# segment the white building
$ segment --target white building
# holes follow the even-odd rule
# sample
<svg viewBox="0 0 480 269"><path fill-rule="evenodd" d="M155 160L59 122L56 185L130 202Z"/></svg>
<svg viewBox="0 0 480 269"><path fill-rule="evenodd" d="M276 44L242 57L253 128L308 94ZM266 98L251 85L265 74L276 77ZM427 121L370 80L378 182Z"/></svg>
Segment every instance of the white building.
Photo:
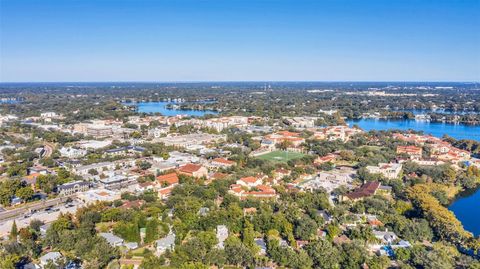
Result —
<svg viewBox="0 0 480 269"><path fill-rule="evenodd" d="M398 178L402 170L402 164L392 163L379 163L379 165L377 166L367 166L366 168L369 173L374 174L380 174L384 176L385 178L390 179L394 179Z"/></svg>
<svg viewBox="0 0 480 269"><path fill-rule="evenodd" d="M86 155L87 154L87 150L83 149L77 149L70 147L62 147L59 151L62 157L73 158L80 158Z"/></svg>
<svg viewBox="0 0 480 269"><path fill-rule="evenodd" d="M224 242L228 237L228 232L229 234L228 228L224 225L218 225L216 229L216 236L219 243L218 242L217 247L220 249L224 249Z"/></svg>

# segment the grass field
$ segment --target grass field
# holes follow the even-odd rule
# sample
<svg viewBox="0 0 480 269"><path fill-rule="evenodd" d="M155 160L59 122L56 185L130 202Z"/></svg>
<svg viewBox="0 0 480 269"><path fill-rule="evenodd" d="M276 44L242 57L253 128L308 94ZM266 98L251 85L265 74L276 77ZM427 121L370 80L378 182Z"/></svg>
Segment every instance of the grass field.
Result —
<svg viewBox="0 0 480 269"><path fill-rule="evenodd" d="M273 151L271 152L257 157L257 158L262 160L266 160L278 162L286 162L293 159L297 159L303 157L304 155L303 153L287 151Z"/></svg>

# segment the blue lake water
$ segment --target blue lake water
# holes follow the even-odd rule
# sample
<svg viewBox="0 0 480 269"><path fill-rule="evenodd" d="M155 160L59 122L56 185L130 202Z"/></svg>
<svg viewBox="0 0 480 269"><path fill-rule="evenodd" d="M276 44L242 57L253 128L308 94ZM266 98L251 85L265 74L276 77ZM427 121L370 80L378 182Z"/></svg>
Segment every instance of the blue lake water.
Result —
<svg viewBox="0 0 480 269"><path fill-rule="evenodd" d="M179 105L181 103L165 102L140 102L134 104L138 107L138 112L145 113L160 113L165 116L187 115L190 116L203 116L207 114L217 114L217 111L207 110L193 110L171 109L167 109L167 105L171 104L175 104ZM133 103L124 103L128 105L133 105Z"/></svg>
<svg viewBox="0 0 480 269"><path fill-rule="evenodd" d="M346 122L351 126L355 124L367 131L374 130L385 130L392 129L407 130L411 129L417 131L422 131L426 134L430 134L436 137L441 137L446 134L457 139L470 139L480 141L480 126L476 125L453 124L447 123L434 123L422 121L408 120L394 120L372 119L363 119L359 120L350 120Z"/></svg>
<svg viewBox="0 0 480 269"><path fill-rule="evenodd" d="M356 124L363 129L367 131L372 130L386 130L391 129L408 130L410 129L418 131L422 131L426 134L430 134L437 137L441 137L446 134L457 139L470 139L480 141L480 126L458 124L440 123L434 123L411 120L392 120L370 119L362 119L356 121L352 120L348 121L349 126ZM452 203L449 208L462 223L465 229L471 232L476 236L480 236L480 189L464 194Z"/></svg>
<svg viewBox="0 0 480 269"><path fill-rule="evenodd" d="M480 189L476 190L477 191L472 191L468 194L464 195L453 202L449 207L450 210L453 211L457 218L461 221L463 225L466 230L472 232L476 236L480 236Z"/></svg>

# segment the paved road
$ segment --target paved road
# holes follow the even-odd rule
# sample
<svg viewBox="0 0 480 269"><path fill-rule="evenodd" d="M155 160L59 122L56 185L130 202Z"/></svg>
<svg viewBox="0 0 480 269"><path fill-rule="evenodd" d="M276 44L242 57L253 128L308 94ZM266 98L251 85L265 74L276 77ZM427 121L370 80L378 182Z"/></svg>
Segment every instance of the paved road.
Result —
<svg viewBox="0 0 480 269"><path fill-rule="evenodd" d="M53 152L54 147L55 148L54 144L47 142L44 143L44 148L45 152L43 156L43 158L47 158L51 156Z"/></svg>
<svg viewBox="0 0 480 269"><path fill-rule="evenodd" d="M16 218L19 216L24 215L27 213L31 212L33 210L41 210L47 207L51 206L55 206L63 203L69 198L73 199L77 196L75 195L71 195L73 196L68 196L56 198L48 200L31 203L25 205L19 208L18 208L7 210L0 212L0 222Z"/></svg>
<svg viewBox="0 0 480 269"><path fill-rule="evenodd" d="M0 221L0 237L6 236L10 233L13 222L15 220L18 229L20 229L29 226L30 222L35 219L41 221L45 223L49 223L54 221L58 219L58 216L62 213L70 213L74 214L78 209L84 205L81 201L76 200L71 204L74 206L67 208L62 205L55 208L59 208L59 211L53 212L47 213L49 212L42 211L38 212L27 218L20 216L14 219L4 220L6 221Z"/></svg>

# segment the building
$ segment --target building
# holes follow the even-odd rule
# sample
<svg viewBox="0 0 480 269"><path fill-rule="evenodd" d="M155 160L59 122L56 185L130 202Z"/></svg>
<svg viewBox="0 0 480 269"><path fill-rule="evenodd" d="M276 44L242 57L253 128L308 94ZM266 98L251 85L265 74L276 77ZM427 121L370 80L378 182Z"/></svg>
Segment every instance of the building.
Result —
<svg viewBox="0 0 480 269"><path fill-rule="evenodd" d="M78 149L70 147L62 147L59 151L62 157L73 158L80 158L86 155L87 154L87 150L83 149Z"/></svg>
<svg viewBox="0 0 480 269"><path fill-rule="evenodd" d="M161 255L162 254L166 251L168 250L172 251L174 250L175 242L175 237L176 237L175 233L170 232L166 237L155 241L157 255Z"/></svg>
<svg viewBox="0 0 480 269"><path fill-rule="evenodd" d="M201 165L195 164L189 163L191 164L186 164L180 167L179 166L178 173L197 178L206 177L208 176L208 170L204 167Z"/></svg>
<svg viewBox="0 0 480 269"><path fill-rule="evenodd" d="M52 264L57 264L57 262L58 260L63 258L62 254L59 252L50 252L44 255L39 258L41 268L45 268L45 267L50 261L54 263Z"/></svg>
<svg viewBox="0 0 480 269"><path fill-rule="evenodd" d="M118 247L123 245L124 241L123 239L117 236L112 233L99 233L99 235L105 239L112 247Z"/></svg>
<svg viewBox="0 0 480 269"><path fill-rule="evenodd" d="M236 184L247 187L249 187L249 188L258 186L263 183L263 181L260 177L256 177L251 176L247 177L243 177L236 181Z"/></svg>
<svg viewBox="0 0 480 269"><path fill-rule="evenodd" d="M367 166L366 168L369 173L374 174L380 174L384 177L388 179L394 179L398 178L402 170L402 164L392 163L379 163L379 165L377 166Z"/></svg>
<svg viewBox="0 0 480 269"><path fill-rule="evenodd" d="M229 168L235 165L236 163L233 161L228 160L223 158L215 158L210 162L210 166L214 168Z"/></svg>
<svg viewBox="0 0 480 269"><path fill-rule="evenodd" d="M179 184L179 179L176 173L175 172L167 174L158 176L157 177L156 179L159 186L158 189L158 194L159 198L164 199L170 196L171 192L172 192L173 188Z"/></svg>
<svg viewBox="0 0 480 269"><path fill-rule="evenodd" d="M77 197L85 203L88 204L92 204L98 202L96 201L105 202L112 202L121 198L121 196L120 192L108 190L106 189L92 189L87 191L80 193Z"/></svg>
<svg viewBox="0 0 480 269"><path fill-rule="evenodd" d="M296 128L311 128L315 126L315 121L318 119L315 117L309 117L305 116L303 117L285 117L283 118L283 122L288 125L292 126Z"/></svg>
<svg viewBox="0 0 480 269"><path fill-rule="evenodd" d="M192 146L203 145L224 141L226 140L226 135L218 135L202 133L197 133L193 134L181 135L174 136L160 137L154 141L163 143L167 146L171 146L184 148L188 149L192 147Z"/></svg>
<svg viewBox="0 0 480 269"><path fill-rule="evenodd" d="M372 181L366 183L359 188L348 194L344 195L343 200L350 200L352 201L361 200L367 197L369 197L375 195L381 184L377 181Z"/></svg>
<svg viewBox="0 0 480 269"><path fill-rule="evenodd" d="M399 154L404 154L408 155L411 159L418 159L422 158L422 153L423 151L421 147L411 146L398 146L396 150L396 153Z"/></svg>
<svg viewBox="0 0 480 269"><path fill-rule="evenodd" d="M337 188L341 186L346 186L344 187L350 188L355 176L355 170L345 169L337 169L330 171L323 171L319 172L315 178L305 181L299 184L299 187L304 190L314 190L322 188L326 190L328 194Z"/></svg>
<svg viewBox="0 0 480 269"><path fill-rule="evenodd" d="M224 242L228 237L229 232L227 227L224 225L217 225L216 231L216 235L218 242L217 247L220 249L224 249Z"/></svg>
<svg viewBox="0 0 480 269"><path fill-rule="evenodd" d="M162 126L158 126L152 129L149 129L148 132L148 137L155 138L159 138L167 134L168 134L169 130L170 130L170 126L166 125L160 125Z"/></svg>
<svg viewBox="0 0 480 269"><path fill-rule="evenodd" d="M272 187L265 185L255 185L257 186L251 188L237 184L232 184L230 187L229 193L239 197L240 199L244 199L250 197L255 198L266 199L275 198L276 196L276 191Z"/></svg>
<svg viewBox="0 0 480 269"><path fill-rule="evenodd" d="M105 153L106 155L111 156L122 156L136 154L142 154L145 150L145 148L137 146L124 146L126 147L122 147L106 150Z"/></svg>
<svg viewBox="0 0 480 269"><path fill-rule="evenodd" d="M384 230L386 231L373 231L374 236L378 239L384 244L391 244L398 239L397 235L393 232L388 231L388 229Z"/></svg>
<svg viewBox="0 0 480 269"><path fill-rule="evenodd" d="M76 182L71 182L63 184L57 187L57 193L62 196L67 196L71 195L75 193L87 191L90 187L90 183L89 182L81 181L74 181Z"/></svg>

